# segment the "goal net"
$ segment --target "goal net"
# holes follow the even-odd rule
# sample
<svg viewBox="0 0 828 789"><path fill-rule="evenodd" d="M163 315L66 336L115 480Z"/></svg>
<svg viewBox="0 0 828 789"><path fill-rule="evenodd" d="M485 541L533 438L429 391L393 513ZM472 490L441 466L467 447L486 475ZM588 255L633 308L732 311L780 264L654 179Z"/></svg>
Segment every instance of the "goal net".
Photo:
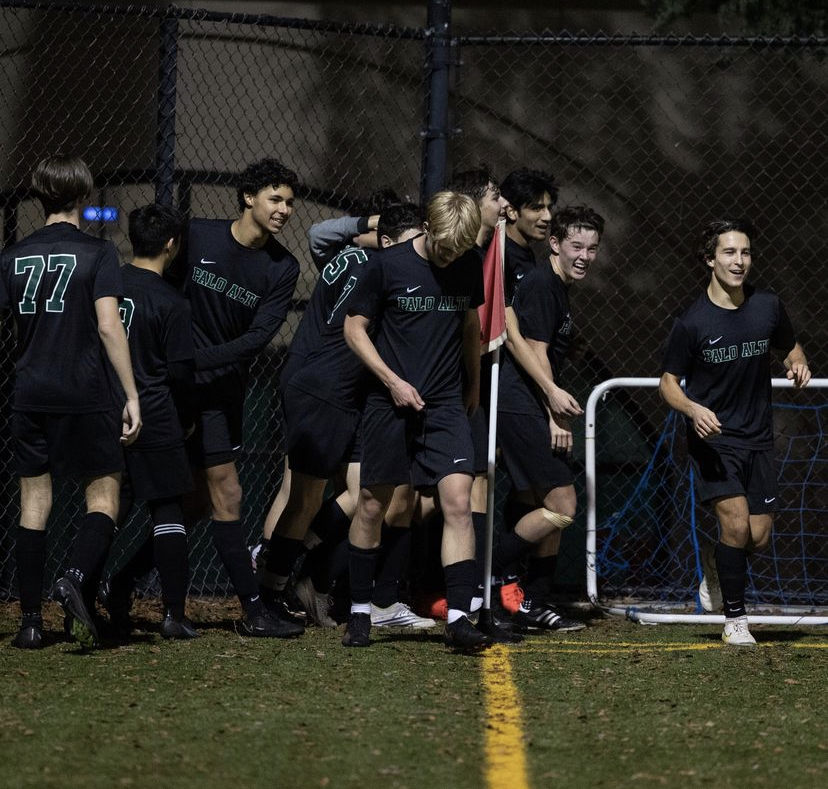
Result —
<svg viewBox="0 0 828 789"><path fill-rule="evenodd" d="M702 576L700 550L717 539L717 524L709 509L697 502L687 453L684 420L659 401L657 378L620 378L606 381L591 392L586 411L587 552L587 589L591 602L609 612L644 622L723 622L721 614L705 614L698 603L698 586ZM765 551L750 558L746 600L751 621L781 624L828 624L828 447L825 430L828 424L828 379L813 380L805 390L795 390L786 379L774 379L774 438L778 465L780 508L776 515L771 543Z"/></svg>

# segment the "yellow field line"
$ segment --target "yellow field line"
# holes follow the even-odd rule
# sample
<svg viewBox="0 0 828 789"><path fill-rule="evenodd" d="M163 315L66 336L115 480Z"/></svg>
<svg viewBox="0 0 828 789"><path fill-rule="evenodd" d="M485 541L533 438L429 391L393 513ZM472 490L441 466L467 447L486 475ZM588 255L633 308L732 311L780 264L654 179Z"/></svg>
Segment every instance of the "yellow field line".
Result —
<svg viewBox="0 0 828 789"><path fill-rule="evenodd" d="M503 645L496 645L485 651L483 659L483 681L486 700L486 781L488 789L529 789L526 765L521 705L517 689L513 682L508 648Z"/></svg>
<svg viewBox="0 0 828 789"><path fill-rule="evenodd" d="M725 649L727 645L717 642L669 643L661 642L597 642L555 641L521 646L512 648L514 652L527 653L549 652L566 653L608 654L628 652L632 649L663 652L684 651L706 651L716 649ZM770 648L784 646L794 649L806 650L810 649L821 650L828 649L828 643L814 643L808 644L773 641L763 642L759 641L756 646L760 648Z"/></svg>

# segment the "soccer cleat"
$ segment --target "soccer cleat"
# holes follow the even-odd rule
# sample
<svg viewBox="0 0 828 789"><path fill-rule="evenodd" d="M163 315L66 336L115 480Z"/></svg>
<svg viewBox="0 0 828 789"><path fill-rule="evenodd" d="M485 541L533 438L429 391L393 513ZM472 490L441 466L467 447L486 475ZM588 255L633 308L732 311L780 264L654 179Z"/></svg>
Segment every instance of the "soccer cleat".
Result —
<svg viewBox="0 0 828 789"><path fill-rule="evenodd" d="M21 649L38 649L42 647L42 619L32 619L26 618L15 636L11 642L11 646Z"/></svg>
<svg viewBox="0 0 828 789"><path fill-rule="evenodd" d="M92 648L98 645L98 634L92 618L83 601L81 590L69 577L65 576L58 579L52 588L50 595L52 600L60 604L65 613L64 628L68 634L78 642L83 648Z"/></svg>
<svg viewBox="0 0 828 789"><path fill-rule="evenodd" d="M117 639L124 639L128 637L136 625L130 615L132 603L131 590L124 588L118 590L113 582L109 579L99 587L98 600L108 614L110 635Z"/></svg>
<svg viewBox="0 0 828 789"><path fill-rule="evenodd" d="M511 614L515 614L519 609L525 598L524 592L517 581L511 583L500 585L500 596L502 607Z"/></svg>
<svg viewBox="0 0 828 789"><path fill-rule="evenodd" d="M418 629L428 629L436 626L435 619L420 617L407 605L398 601L388 607L384 608L371 604L371 624L376 627L400 627Z"/></svg>
<svg viewBox="0 0 828 789"><path fill-rule="evenodd" d="M308 613L290 588L277 592L269 591L264 587L260 587L261 597L266 609L274 616L304 626L308 619Z"/></svg>
<svg viewBox="0 0 828 789"><path fill-rule="evenodd" d="M734 646L754 646L756 643L755 639L750 632L748 626L748 617L744 615L739 617L725 619L726 620L722 636L723 643Z"/></svg>
<svg viewBox="0 0 828 789"><path fill-rule="evenodd" d="M555 632L573 632L582 630L586 628L585 623L567 618L558 613L550 604L542 604L534 606L530 599L524 599L518 610L513 616L514 625L522 630L531 631L547 630Z"/></svg>
<svg viewBox="0 0 828 789"><path fill-rule="evenodd" d="M333 628L337 626L336 621L329 615L330 599L327 593L317 592L310 577L306 576L298 581L294 588L294 593L306 612L308 618L320 627Z"/></svg>
<svg viewBox="0 0 828 789"><path fill-rule="evenodd" d="M368 647L370 643L371 615L364 613L351 613L341 642L343 646L350 647Z"/></svg>
<svg viewBox="0 0 828 789"><path fill-rule="evenodd" d="M304 633L304 627L300 624L292 621L288 621L267 610L263 613L243 618L240 624L240 630L243 635L255 637L278 638L288 638L300 636Z"/></svg>
<svg viewBox="0 0 828 789"><path fill-rule="evenodd" d="M428 618L446 620L448 615L448 604L445 595L438 593L433 593L429 594L423 594L419 596L416 602L416 606L418 613L426 615Z"/></svg>
<svg viewBox="0 0 828 789"><path fill-rule="evenodd" d="M494 639L477 629L466 616L462 616L454 622L446 625L444 639L445 645L459 651L476 651L486 648L494 643Z"/></svg>
<svg viewBox="0 0 828 789"><path fill-rule="evenodd" d="M161 624L160 631L162 638L171 640L178 639L189 639L198 638L200 634L195 627L191 620L186 617L180 619L176 619L171 612L167 611Z"/></svg>
<svg viewBox="0 0 828 789"><path fill-rule="evenodd" d="M713 546L707 545L701 549L701 557L703 576L698 593L701 606L706 612L716 612L722 609L723 602L716 565Z"/></svg>

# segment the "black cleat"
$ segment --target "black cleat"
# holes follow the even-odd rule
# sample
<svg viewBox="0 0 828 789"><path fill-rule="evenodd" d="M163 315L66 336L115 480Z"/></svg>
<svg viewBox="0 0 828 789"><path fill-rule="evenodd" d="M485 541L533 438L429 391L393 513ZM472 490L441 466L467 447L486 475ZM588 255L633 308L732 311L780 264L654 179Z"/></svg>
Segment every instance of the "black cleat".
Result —
<svg viewBox="0 0 828 789"><path fill-rule="evenodd" d="M370 643L371 617L370 614L364 613L351 613L347 622L346 629L341 642L343 646L350 647L368 647Z"/></svg>
<svg viewBox="0 0 828 789"><path fill-rule="evenodd" d="M494 643L521 643L524 637L514 630L510 615L505 619L500 619L493 603L492 609L481 609L468 617L479 631L491 637Z"/></svg>
<svg viewBox="0 0 828 789"><path fill-rule="evenodd" d="M567 618L563 616L553 607L546 603L535 606L530 599L525 599L518 610L513 616L515 626L525 631L576 632L586 628L586 624L580 621Z"/></svg>
<svg viewBox="0 0 828 789"><path fill-rule="evenodd" d="M191 639L198 638L200 634L195 627L191 620L186 617L176 619L169 611L166 612L160 628L162 638L171 640L178 639Z"/></svg>
<svg viewBox="0 0 828 789"><path fill-rule="evenodd" d="M38 649L42 647L42 618L32 619L26 618L15 636L11 642L11 646L21 649Z"/></svg>
<svg viewBox="0 0 828 789"><path fill-rule="evenodd" d="M108 632L114 639L127 639L135 627L135 623L130 614L132 602L130 590L122 590L118 591L109 578L100 588L98 592L98 600L107 612L109 620L108 627Z"/></svg>
<svg viewBox="0 0 828 789"><path fill-rule="evenodd" d="M446 625L444 639L445 645L459 651L476 651L486 648L494 643L494 639L476 628L467 617L464 616L454 622Z"/></svg>
<svg viewBox="0 0 828 789"><path fill-rule="evenodd" d="M64 628L69 636L73 638L84 648L94 648L99 643L98 634L92 617L84 603L80 588L71 578L65 576L58 579L52 588L50 595L52 600L60 604L65 613Z"/></svg>
<svg viewBox="0 0 828 789"><path fill-rule="evenodd" d="M275 615L268 610L263 613L247 617L241 620L240 630L243 635L256 637L279 638L288 638L300 636L304 633L304 626L298 623L287 620Z"/></svg>
<svg viewBox="0 0 828 789"><path fill-rule="evenodd" d="M290 591L286 590L276 592L260 586L260 596L267 611L274 616L304 626L308 620L308 613L301 604Z"/></svg>

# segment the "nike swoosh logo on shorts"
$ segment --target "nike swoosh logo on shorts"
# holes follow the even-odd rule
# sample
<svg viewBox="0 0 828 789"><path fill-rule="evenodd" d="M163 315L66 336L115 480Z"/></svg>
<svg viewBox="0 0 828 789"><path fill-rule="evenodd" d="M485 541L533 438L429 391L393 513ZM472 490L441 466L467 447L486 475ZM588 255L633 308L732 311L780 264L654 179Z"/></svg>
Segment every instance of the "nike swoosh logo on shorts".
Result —
<svg viewBox="0 0 828 789"><path fill-rule="evenodd" d="M765 498L764 501L765 504L769 504L775 501L776 497L772 497L770 498Z"/></svg>
<svg viewBox="0 0 828 789"><path fill-rule="evenodd" d="M461 458L457 458L453 459L453 463L456 464L463 461L467 460L467 458L463 457Z"/></svg>

